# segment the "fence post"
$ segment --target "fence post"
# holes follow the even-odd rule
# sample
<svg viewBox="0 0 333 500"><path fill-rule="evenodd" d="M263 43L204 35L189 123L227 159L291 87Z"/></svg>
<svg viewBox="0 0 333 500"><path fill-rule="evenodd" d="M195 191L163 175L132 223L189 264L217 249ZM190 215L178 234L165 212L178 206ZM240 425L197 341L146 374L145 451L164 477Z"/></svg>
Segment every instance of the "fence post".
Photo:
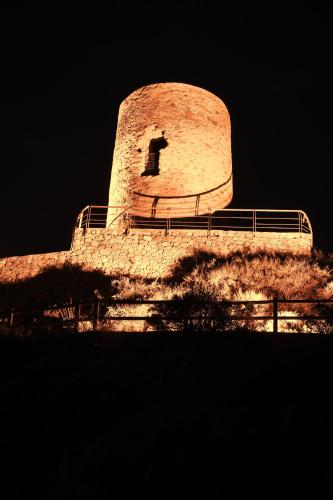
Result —
<svg viewBox="0 0 333 500"><path fill-rule="evenodd" d="M273 332L274 334L278 334L278 298L275 296L273 300Z"/></svg>
<svg viewBox="0 0 333 500"><path fill-rule="evenodd" d="M98 323L100 307L100 302L97 298L94 303L93 316L93 331L96 332L97 332L98 328Z"/></svg>
<svg viewBox="0 0 333 500"><path fill-rule="evenodd" d="M78 333L79 331L79 326L81 311L81 304L79 303L78 302L75 306L74 313L75 317L74 318L74 333Z"/></svg>
<svg viewBox="0 0 333 500"><path fill-rule="evenodd" d="M208 235L210 234L212 222L211 218L212 220L211 208L209 208L208 215Z"/></svg>
<svg viewBox="0 0 333 500"><path fill-rule="evenodd" d="M14 308L11 308L8 318L8 324L11 328L13 326L14 318Z"/></svg>

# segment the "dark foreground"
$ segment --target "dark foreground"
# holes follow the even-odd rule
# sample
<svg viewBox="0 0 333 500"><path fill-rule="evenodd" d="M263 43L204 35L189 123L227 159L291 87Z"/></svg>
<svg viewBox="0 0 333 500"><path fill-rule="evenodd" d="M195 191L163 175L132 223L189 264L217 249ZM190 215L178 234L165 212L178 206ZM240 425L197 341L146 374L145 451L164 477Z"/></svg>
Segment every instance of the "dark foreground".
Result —
<svg viewBox="0 0 333 500"><path fill-rule="evenodd" d="M333 421L332 417L333 337L249 335L204 335L188 336L156 334L138 335L113 334L108 336L32 339L0 338L1 402L1 447L6 465L1 468L1 498L66 499L176 498L231 499L294 499L310 495L314 498L330 498L332 494Z"/></svg>

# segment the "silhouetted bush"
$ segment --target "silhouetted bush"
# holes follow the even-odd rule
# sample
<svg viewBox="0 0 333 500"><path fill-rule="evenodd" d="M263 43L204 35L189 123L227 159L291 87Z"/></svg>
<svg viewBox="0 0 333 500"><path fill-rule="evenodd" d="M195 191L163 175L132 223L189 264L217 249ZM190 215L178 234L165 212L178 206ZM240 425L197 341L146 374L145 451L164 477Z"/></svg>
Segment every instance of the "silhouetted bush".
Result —
<svg viewBox="0 0 333 500"><path fill-rule="evenodd" d="M237 328L261 331L272 331L272 320L234 320L233 316L272 316L272 304L222 305L222 301L237 301L270 300L276 296L281 299L331 299L333 295L333 256L316 250L311 256L266 251L254 252L246 249L225 256L205 251L197 251L178 260L168 278L153 279L117 274L109 277L100 271L84 271L80 266L67 264L61 268L50 267L31 279L10 284L0 284L0 302L2 310L17 309L45 309L54 305L71 304L58 313L64 321L72 321L74 316L74 304L80 301L92 301L97 297L103 299L108 298L138 300L174 300L175 304L141 305L112 305L101 310L101 316L141 316L154 315L150 321L111 320L105 323L105 328L127 330L161 328L175 330L233 330ZM323 331L329 333L333 331L332 320L279 320L280 330L292 332ZM314 304L279 304L279 314L288 317L331 313L331 305L318 307ZM83 308L82 313L88 317L90 313Z"/></svg>
<svg viewBox="0 0 333 500"><path fill-rule="evenodd" d="M171 275L167 279L155 280L133 279L129 277L119 278L117 298L133 298L171 300L179 300L175 305L160 305L148 308L146 314L152 313L154 317L148 326L154 329L154 321L159 328L178 329L219 329L248 329L252 331L273 331L273 321L269 319L240 321L232 320L232 316L272 316L272 304L253 304L233 306L224 311L214 311L215 301L237 301L270 300L276 296L281 299L328 299L333 298L332 259L323 253L314 252L312 256L270 251L254 252L246 249L223 256L213 252L197 251L178 260L173 267ZM331 331L328 322L295 320L279 320L280 331L293 332L322 331ZM318 311L315 304L283 304L279 303L279 315L288 316L316 315ZM131 314L131 306L126 306L126 314ZM220 318L218 325L213 319L217 314ZM158 323L158 318L160 314L166 318Z"/></svg>
<svg viewBox="0 0 333 500"><path fill-rule="evenodd" d="M44 335L72 331L75 326L75 305L80 302L90 301L90 303L81 307L81 316L88 315L91 320L94 305L91 301L108 298L115 293L117 288L113 283L115 277L106 275L100 271L85 271L78 265L66 264L62 267L49 267L34 277L14 283L0 283L0 314L9 316L10 310L15 310L15 318L11 330L14 335L20 336L33 334ZM108 309L102 302L99 311L99 317L103 317ZM8 322L3 320L2 324L5 334L8 329ZM58 306L55 311L52 306Z"/></svg>
<svg viewBox="0 0 333 500"><path fill-rule="evenodd" d="M0 284L0 302L2 309L33 309L49 307L53 305L72 304L82 301L92 300L97 297L104 298L115 294L116 288L113 284L113 277L105 275L102 271L87 271L82 269L79 265L66 264L62 267L49 267L34 277L14 283L5 283Z"/></svg>
<svg viewBox="0 0 333 500"><path fill-rule="evenodd" d="M159 304L152 306L151 310L152 314L152 319L147 322L159 330L178 331L186 333L191 333L203 331L223 331L229 327L230 321L230 307L227 303L213 301L208 297L199 297L189 292L180 297L176 297L172 302Z"/></svg>

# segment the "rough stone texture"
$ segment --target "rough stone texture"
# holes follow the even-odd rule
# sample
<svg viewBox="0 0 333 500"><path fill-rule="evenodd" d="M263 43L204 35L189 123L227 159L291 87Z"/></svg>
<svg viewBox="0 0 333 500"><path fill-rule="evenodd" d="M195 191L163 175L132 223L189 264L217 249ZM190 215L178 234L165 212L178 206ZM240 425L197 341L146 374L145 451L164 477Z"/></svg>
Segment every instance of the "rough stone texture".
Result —
<svg viewBox="0 0 333 500"><path fill-rule="evenodd" d="M140 88L123 101L120 107L112 170L109 206L131 207L131 215L151 217L170 217L193 216L221 210L229 203L232 197L232 174L230 118L226 107L220 99L204 89L181 83L161 83ZM34 276L49 266L61 266L66 262L80 265L85 269L100 269L108 273L118 272L149 277L167 276L179 258L192 254L196 250L204 250L224 254L248 248L252 250L265 249L298 253L310 253L312 246L312 234L296 233L255 233L243 231L227 231L173 230L166 234L164 230L152 229L134 229L123 231L128 224L127 211L115 212L109 208L107 219L107 228L76 228L71 249L67 251L0 259L0 282L15 281ZM151 141L158 138L164 147L159 152L159 175L151 175L153 170L145 171L148 159L155 166L157 156L149 154ZM89 225L90 208L85 222Z"/></svg>
<svg viewBox="0 0 333 500"><path fill-rule="evenodd" d="M206 231L171 231L167 236L163 230L150 230L144 231L131 230L128 234L111 230L89 229L85 231L77 228L73 244L71 260L77 262L83 261L86 265L102 269L108 272L117 271L151 277L164 276L168 274L178 259L192 253L196 250L204 250L221 254L226 254L249 247L253 250L260 249L267 249L279 251L291 251L295 253L310 253L312 245L311 235L294 233L259 233L232 231L221 231L211 232L209 236Z"/></svg>
<svg viewBox="0 0 333 500"><path fill-rule="evenodd" d="M109 201L109 206L132 206L132 211L135 215L150 216L152 206L156 205L156 216L166 216L166 209L171 208L171 215L185 215L201 214L223 208L232 200L231 134L229 113L223 102L215 95L201 88L181 83L159 83L140 88L127 97L120 106L116 139L113 159ZM168 145L160 151L158 175L141 175L145 170L150 140L165 137Z"/></svg>
<svg viewBox="0 0 333 500"><path fill-rule="evenodd" d="M70 252L66 251L57 252L20 256L9 257L0 259L0 282L13 282L35 276L44 269L49 266L62 266L70 257Z"/></svg>
<svg viewBox="0 0 333 500"><path fill-rule="evenodd" d="M211 232L209 236L206 231L180 231L172 230L167 236L163 230L131 230L128 234L112 229L82 229L76 228L72 247L70 251L15 257L0 259L0 281L13 281L33 276L47 266L52 265L60 266L67 262L82 265L84 269L101 269L107 273L118 272L149 277L158 277L168 275L179 258L189 255L196 250L204 250L224 254L247 248L251 250L262 249L306 254L311 252L312 244L312 235L300 233L271 233L267 232L259 233L232 231L221 231Z"/></svg>

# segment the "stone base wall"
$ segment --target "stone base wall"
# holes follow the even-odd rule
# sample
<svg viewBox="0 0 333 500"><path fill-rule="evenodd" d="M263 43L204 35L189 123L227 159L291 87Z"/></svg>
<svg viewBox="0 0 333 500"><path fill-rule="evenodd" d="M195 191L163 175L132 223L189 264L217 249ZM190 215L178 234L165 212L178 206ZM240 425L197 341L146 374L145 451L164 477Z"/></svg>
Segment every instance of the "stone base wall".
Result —
<svg viewBox="0 0 333 500"><path fill-rule="evenodd" d="M213 252L224 255L236 251L248 249L255 250L273 250L298 254L310 254L312 246L312 235L299 233L274 233L266 232L258 233L234 231L221 231L211 232L208 236L207 231L178 231L172 230L167 236L163 230L132 230L127 233L113 229L84 229L76 228L71 250L67 251L0 259L0 281L14 281L34 276L48 266L54 265L60 267L66 262L82 265L83 269L100 269L107 273L118 272L149 277L158 277L168 275L177 260L198 250Z"/></svg>
<svg viewBox="0 0 333 500"><path fill-rule="evenodd" d="M54 252L50 253L21 256L9 257L0 259L0 282L13 282L35 276L46 267L51 266L62 266L70 257L70 251L62 251L60 252Z"/></svg>
<svg viewBox="0 0 333 500"><path fill-rule="evenodd" d="M221 231L211 232L208 236L207 231L180 231L172 230L167 236L164 230L132 230L127 234L121 231L117 232L113 229L76 229L71 252L71 261L82 262L91 267L102 269L108 272L114 271L152 277L164 276L168 274L177 260L198 250L213 252L220 254L226 254L247 248L255 250L262 249L307 254L311 253L312 243L311 235L295 233L259 233L232 231Z"/></svg>

